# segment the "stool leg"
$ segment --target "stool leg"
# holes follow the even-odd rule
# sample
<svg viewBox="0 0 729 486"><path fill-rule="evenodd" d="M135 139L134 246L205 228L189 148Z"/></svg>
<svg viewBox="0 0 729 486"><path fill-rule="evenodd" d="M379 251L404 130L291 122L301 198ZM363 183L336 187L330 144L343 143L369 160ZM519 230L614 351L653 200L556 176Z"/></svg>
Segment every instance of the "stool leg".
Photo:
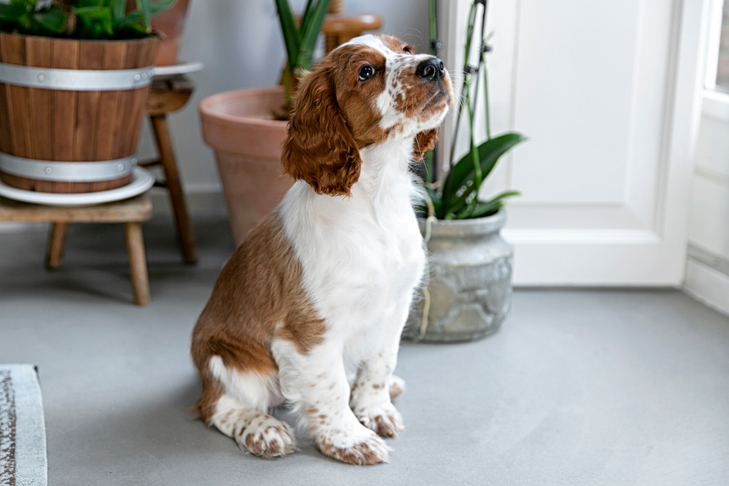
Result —
<svg viewBox="0 0 729 486"><path fill-rule="evenodd" d="M46 267L49 269L56 269L60 267L62 262L65 245L68 229L68 223L62 222L57 223L53 223L50 234L49 239L46 258Z"/></svg>
<svg viewBox="0 0 729 486"><path fill-rule="evenodd" d="M175 216L176 227L184 258L186 263L195 263L197 259L196 245L194 232L187 209L182 188L181 181L173 149L167 122L166 115L150 116L151 122L160 155L160 159L165 173L170 197Z"/></svg>
<svg viewBox="0 0 729 486"><path fill-rule="evenodd" d="M135 304L141 306L149 304L150 297L148 275L145 250L141 226L141 223L130 223L128 222L124 224L126 242L131 276L131 280Z"/></svg>

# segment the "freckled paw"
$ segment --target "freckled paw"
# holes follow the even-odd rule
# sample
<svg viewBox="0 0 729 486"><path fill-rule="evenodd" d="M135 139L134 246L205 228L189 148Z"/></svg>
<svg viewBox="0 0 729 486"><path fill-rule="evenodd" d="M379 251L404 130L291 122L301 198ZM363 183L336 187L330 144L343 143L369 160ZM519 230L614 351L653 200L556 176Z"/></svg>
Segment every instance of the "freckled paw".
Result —
<svg viewBox="0 0 729 486"><path fill-rule="evenodd" d="M260 457L267 458L279 457L294 452L295 443L295 439L289 425L279 421L272 417L267 417L259 420L255 420L236 437L236 440L242 450Z"/></svg>
<svg viewBox="0 0 729 486"><path fill-rule="evenodd" d="M390 399L393 400L398 397L404 392L406 388L404 380L396 376L392 376L390 381L389 390Z"/></svg>
<svg viewBox="0 0 729 486"><path fill-rule="evenodd" d="M359 409L355 410L355 414L360 422L366 427L372 430L382 437L393 438L403 431L404 427L401 415L391 404L388 404L368 409Z"/></svg>
<svg viewBox="0 0 729 486"><path fill-rule="evenodd" d="M326 438L321 436L315 439L316 445L323 454L345 463L353 465L372 465L389 461L388 460L390 449L381 438L370 432L367 437L350 445L339 444L338 441L330 441Z"/></svg>

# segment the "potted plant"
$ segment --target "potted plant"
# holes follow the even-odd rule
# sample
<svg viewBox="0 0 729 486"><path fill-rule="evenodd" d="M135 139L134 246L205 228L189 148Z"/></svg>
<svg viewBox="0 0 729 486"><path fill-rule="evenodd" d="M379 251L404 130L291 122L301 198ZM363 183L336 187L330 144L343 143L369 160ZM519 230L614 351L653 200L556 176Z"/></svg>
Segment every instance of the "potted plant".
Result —
<svg viewBox="0 0 729 486"><path fill-rule="evenodd" d="M246 89L221 93L209 97L202 101L199 108L204 142L214 149L235 242L239 244L251 228L265 215L275 208L293 183L292 179L281 174L280 161L281 146L287 134L287 123L286 119L301 71L310 69L312 64L312 53L331 0L309 0L299 22L293 16L288 0L275 0L284 39L288 61L282 76L282 86L270 88Z"/></svg>
<svg viewBox="0 0 729 486"><path fill-rule="evenodd" d="M466 112L470 131L470 145L468 153L455 163L451 158L450 169L442 180L435 182L429 178L435 167L430 156L430 166L426 173L423 213L420 224L430 255L427 273L421 296L415 299L404 333L406 338L436 342L475 340L495 332L506 317L510 307L512 288L511 281L513 249L501 236L500 231L506 220L504 205L505 199L520 194L515 191L506 191L486 201L479 199L482 185L501 157L516 145L527 139L523 135L513 132L491 137L485 55L490 49L484 36L486 21L486 4L482 1L474 1L470 10L465 48L465 64L462 90L463 102L457 111L454 144L457 138L463 108ZM477 146L474 140L474 110L482 76L486 124L486 141ZM473 67L468 64L473 52L478 58L478 67ZM481 4L481 29L475 27L479 8ZM481 34L477 43L474 39L477 29Z"/></svg>
<svg viewBox="0 0 729 486"><path fill-rule="evenodd" d="M185 21L189 6L190 0L176 0L173 5L152 19L151 23L152 29L161 35L161 39L159 43L155 59L154 66L170 66L176 64ZM130 12L136 9L136 0L127 0L126 10Z"/></svg>
<svg viewBox="0 0 729 486"><path fill-rule="evenodd" d="M157 37L151 26L151 18L171 5L175 0L136 0L137 9L126 13L126 0L11 0L10 4L0 4L0 149L0 178L4 184L23 190L56 193L81 193L102 191L123 186L129 183L151 77L157 42Z"/></svg>

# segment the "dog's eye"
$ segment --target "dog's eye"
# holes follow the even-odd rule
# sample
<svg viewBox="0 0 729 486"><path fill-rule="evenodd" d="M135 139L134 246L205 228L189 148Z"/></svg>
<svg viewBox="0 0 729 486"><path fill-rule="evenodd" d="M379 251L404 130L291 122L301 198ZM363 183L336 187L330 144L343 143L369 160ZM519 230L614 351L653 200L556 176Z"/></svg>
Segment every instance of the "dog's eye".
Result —
<svg viewBox="0 0 729 486"><path fill-rule="evenodd" d="M366 65L359 69L358 78L361 81L365 81L369 79L373 76L375 71L374 70L371 66L367 65Z"/></svg>

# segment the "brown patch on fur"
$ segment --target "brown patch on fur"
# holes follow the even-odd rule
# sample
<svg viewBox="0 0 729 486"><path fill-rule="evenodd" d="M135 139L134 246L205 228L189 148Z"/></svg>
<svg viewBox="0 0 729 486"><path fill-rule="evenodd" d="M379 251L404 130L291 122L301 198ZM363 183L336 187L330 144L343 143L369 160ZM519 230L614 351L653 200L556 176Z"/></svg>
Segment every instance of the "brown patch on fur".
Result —
<svg viewBox="0 0 729 486"><path fill-rule="evenodd" d="M414 54L415 50L413 46L409 44L403 42L399 39L395 37L387 35L378 35L379 39L383 42L384 45L396 53L405 54Z"/></svg>
<svg viewBox="0 0 729 486"><path fill-rule="evenodd" d="M277 373L278 369L270 351L270 344L274 337L291 341L302 355L322 342L325 329L324 322L317 314L302 285L302 268L284 233L279 216L274 212L251 232L227 263L219 275L211 296L193 331L191 353L203 386L202 397L194 408L207 423L211 420L217 401L224 392L222 384L210 374L209 361L212 356L220 356L225 366L244 372L253 372L263 376Z"/></svg>
<svg viewBox="0 0 729 486"><path fill-rule="evenodd" d="M425 82L417 76L417 63L403 69L400 79L401 83L402 94L394 98L395 109L409 118L414 118L424 121L431 118L436 113L452 105L451 82L447 76L436 82Z"/></svg>
<svg viewBox="0 0 729 486"><path fill-rule="evenodd" d="M224 393L223 385L216 379L211 374L207 366L204 369L198 366L198 371L202 386L202 395L198 402L192 408L193 414L195 414L208 425L212 425L212 420L217 402Z"/></svg>
<svg viewBox="0 0 729 486"><path fill-rule="evenodd" d="M342 56L347 52L347 48L335 51L323 59L312 73L305 76L294 102L294 113L288 127L288 135L283 147L281 159L285 173L298 180L304 180L319 194L350 196L351 187L359 178L362 163L357 144L337 98L335 75Z"/></svg>
<svg viewBox="0 0 729 486"><path fill-rule="evenodd" d="M437 128L420 132L419 132L415 138L414 142L413 161L422 161L427 150L433 150L438 139L437 132Z"/></svg>
<svg viewBox="0 0 729 486"><path fill-rule="evenodd" d="M271 458L292 453L293 449L288 446L282 447L276 439L272 440L270 444L266 444L262 437L257 439L252 435L248 435L244 441L248 451L257 456L265 458ZM288 431L284 431L287 435Z"/></svg>
<svg viewBox="0 0 729 486"><path fill-rule="evenodd" d="M375 427L375 431L379 436L387 438L395 438L401 431L394 426L395 422L392 417L388 417L386 421L383 416L378 416L374 418Z"/></svg>
<svg viewBox="0 0 729 486"><path fill-rule="evenodd" d="M404 389L400 387L397 383L394 382L390 384L389 391L390 399L393 400L401 395L404 391Z"/></svg>

